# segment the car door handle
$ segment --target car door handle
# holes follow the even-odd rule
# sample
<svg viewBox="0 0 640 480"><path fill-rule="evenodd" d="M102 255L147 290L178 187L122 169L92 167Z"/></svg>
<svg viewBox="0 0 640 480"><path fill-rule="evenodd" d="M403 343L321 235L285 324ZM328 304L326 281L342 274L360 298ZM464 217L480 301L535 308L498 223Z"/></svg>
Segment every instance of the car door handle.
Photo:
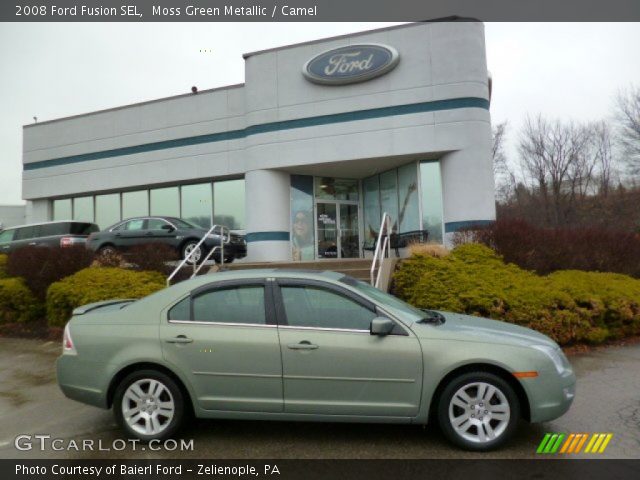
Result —
<svg viewBox="0 0 640 480"><path fill-rule="evenodd" d="M301 341L300 343L296 343L290 344L287 345L288 348L294 350L314 350L319 348L319 346L315 344L313 344L307 341Z"/></svg>
<svg viewBox="0 0 640 480"><path fill-rule="evenodd" d="M153 236L153 232L147 232L146 234L145 232L145 236Z"/></svg>
<svg viewBox="0 0 640 480"><path fill-rule="evenodd" d="M113 236L117 237L121 237L121 233L115 233L115 235Z"/></svg>
<svg viewBox="0 0 640 480"><path fill-rule="evenodd" d="M37 242L31 242L30 241L29 246L33 246L37 245Z"/></svg>
<svg viewBox="0 0 640 480"><path fill-rule="evenodd" d="M179 336L172 338L166 340L167 343L183 344L192 343L193 341L194 340L183 335L179 335Z"/></svg>

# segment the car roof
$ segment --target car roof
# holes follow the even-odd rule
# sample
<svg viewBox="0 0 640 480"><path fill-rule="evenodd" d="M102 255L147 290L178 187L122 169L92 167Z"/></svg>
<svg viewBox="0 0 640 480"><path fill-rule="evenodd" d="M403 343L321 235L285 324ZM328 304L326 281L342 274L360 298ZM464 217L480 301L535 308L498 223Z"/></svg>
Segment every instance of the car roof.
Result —
<svg viewBox="0 0 640 480"><path fill-rule="evenodd" d="M0 228L0 232L1 231L11 230L20 228L37 226L46 225L66 223L87 224L95 224L92 222L87 221L71 220L57 220L55 221L50 221L33 223L20 225L10 226Z"/></svg>
<svg viewBox="0 0 640 480"><path fill-rule="evenodd" d="M183 287L185 291L193 289L211 283L232 280L264 278L276 277L279 278L297 278L311 280L317 280L333 282L337 282L345 276L344 274L326 270L322 270L274 268L270 269L265 268L261 269L248 269L219 271L214 273L203 275L175 284L174 287Z"/></svg>

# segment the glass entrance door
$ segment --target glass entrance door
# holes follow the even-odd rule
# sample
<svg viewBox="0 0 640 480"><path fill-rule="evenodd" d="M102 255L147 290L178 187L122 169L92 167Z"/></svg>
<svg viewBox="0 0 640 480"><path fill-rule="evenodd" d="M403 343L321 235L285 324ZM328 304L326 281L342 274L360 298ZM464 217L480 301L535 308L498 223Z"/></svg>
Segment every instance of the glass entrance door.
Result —
<svg viewBox="0 0 640 480"><path fill-rule="evenodd" d="M357 203L333 202L325 202L317 201L316 206L316 222L317 236L316 250L318 258L356 258L360 257L359 244L359 228L358 207Z"/></svg>

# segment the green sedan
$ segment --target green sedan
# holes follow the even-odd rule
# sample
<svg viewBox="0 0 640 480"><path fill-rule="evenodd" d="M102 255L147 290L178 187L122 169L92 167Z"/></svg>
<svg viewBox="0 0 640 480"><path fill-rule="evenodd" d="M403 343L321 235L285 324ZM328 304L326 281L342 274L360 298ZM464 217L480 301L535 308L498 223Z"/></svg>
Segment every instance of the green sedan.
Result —
<svg viewBox="0 0 640 480"><path fill-rule="evenodd" d="M126 434L145 441L173 436L188 417L267 420L351 422L438 423L447 438L462 449L487 450L503 445L512 435L520 418L533 422L545 422L565 414L573 401L576 379L570 364L556 343L540 333L503 322L451 313L419 310L360 281L338 273L285 270L240 270L196 277L139 300L115 300L79 307L66 326L62 353L57 362L58 382L66 397L113 411Z"/></svg>

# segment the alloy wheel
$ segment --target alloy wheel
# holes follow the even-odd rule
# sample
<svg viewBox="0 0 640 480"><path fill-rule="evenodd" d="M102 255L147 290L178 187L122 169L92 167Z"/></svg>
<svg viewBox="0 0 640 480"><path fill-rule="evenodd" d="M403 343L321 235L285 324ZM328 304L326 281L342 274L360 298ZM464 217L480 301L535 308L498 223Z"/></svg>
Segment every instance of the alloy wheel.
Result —
<svg viewBox="0 0 640 480"><path fill-rule="evenodd" d="M175 413L175 405L173 397L168 387L156 379L144 378L131 383L126 390L122 399L122 416L127 425L135 432L142 435L156 435L162 432L170 425Z"/></svg>
<svg viewBox="0 0 640 480"><path fill-rule="evenodd" d="M448 414L450 423L456 434L465 440L478 444L492 442L501 436L508 427L511 416L511 408L506 396L498 387L486 382L475 382L464 385L455 392L449 403Z"/></svg>

